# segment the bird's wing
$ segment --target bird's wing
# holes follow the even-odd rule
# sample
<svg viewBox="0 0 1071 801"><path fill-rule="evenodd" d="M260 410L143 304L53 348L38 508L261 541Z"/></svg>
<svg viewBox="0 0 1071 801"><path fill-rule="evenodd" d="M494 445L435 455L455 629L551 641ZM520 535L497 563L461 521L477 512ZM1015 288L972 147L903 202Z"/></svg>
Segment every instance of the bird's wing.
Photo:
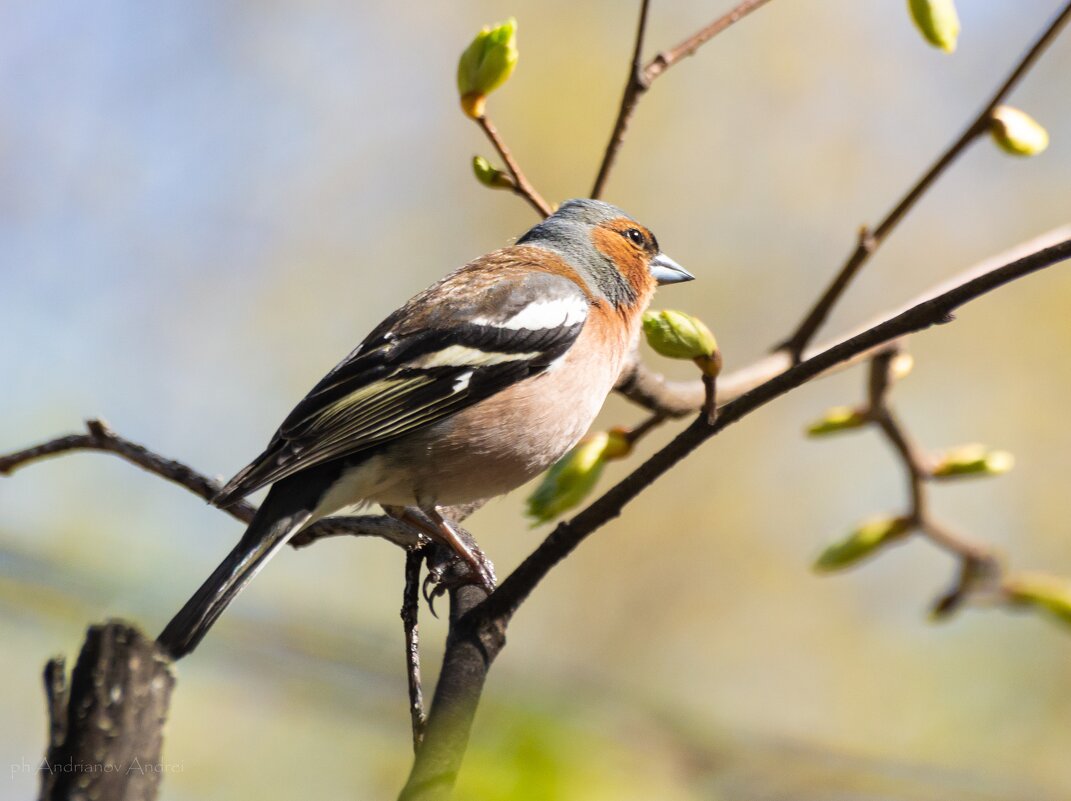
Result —
<svg viewBox="0 0 1071 801"><path fill-rule="evenodd" d="M416 297L382 323L362 344L321 380L284 421L264 453L235 476L212 501L223 507L266 485L314 465L369 450L441 420L520 381L543 372L575 342L587 318L588 298L575 282L561 275L512 269L495 272L487 269L486 257L454 273Z"/></svg>

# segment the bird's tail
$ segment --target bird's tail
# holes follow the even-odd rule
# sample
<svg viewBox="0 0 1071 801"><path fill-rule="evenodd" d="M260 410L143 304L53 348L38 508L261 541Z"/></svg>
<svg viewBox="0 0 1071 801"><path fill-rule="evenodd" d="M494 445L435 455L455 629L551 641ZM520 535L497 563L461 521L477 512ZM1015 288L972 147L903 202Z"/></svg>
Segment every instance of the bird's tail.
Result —
<svg viewBox="0 0 1071 801"><path fill-rule="evenodd" d="M238 544L168 624L157 639L157 643L176 660L193 650L229 604L277 551L309 520L311 513L308 508L284 510L279 509L270 492Z"/></svg>

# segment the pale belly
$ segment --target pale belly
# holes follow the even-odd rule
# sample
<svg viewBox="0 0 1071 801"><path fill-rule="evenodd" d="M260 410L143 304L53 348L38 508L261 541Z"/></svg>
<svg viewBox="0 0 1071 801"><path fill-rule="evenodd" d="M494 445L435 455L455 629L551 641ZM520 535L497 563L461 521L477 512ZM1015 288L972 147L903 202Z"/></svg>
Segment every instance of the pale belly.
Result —
<svg viewBox="0 0 1071 801"><path fill-rule="evenodd" d="M620 373L624 350L622 346L609 359L579 363L567 357L557 368L519 383L486 400L420 432L408 436L343 475L320 504L316 518L362 502L426 507L458 505L507 493L544 471L566 452L588 431ZM547 398L559 398L558 402L548 403Z"/></svg>

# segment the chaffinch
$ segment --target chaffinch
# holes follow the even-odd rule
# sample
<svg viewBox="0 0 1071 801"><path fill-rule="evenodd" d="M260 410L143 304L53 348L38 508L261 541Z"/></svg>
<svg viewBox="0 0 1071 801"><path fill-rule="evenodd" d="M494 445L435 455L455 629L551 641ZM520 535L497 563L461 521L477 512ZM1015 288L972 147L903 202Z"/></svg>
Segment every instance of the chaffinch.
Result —
<svg viewBox="0 0 1071 801"><path fill-rule="evenodd" d="M267 484L272 487L239 543L164 630L157 641L176 659L194 648L227 605L291 536L319 519L359 504L375 503L453 549L487 586L493 582L484 564L461 539L439 509L507 493L542 472L576 444L589 427L609 394L639 333L641 317L657 285L692 280L690 274L660 251L655 235L616 207L595 200L571 200L509 247L489 253L447 275L394 312L313 388L284 421L264 452L223 487L212 503L224 508ZM428 520L407 512L405 507L418 507Z"/></svg>

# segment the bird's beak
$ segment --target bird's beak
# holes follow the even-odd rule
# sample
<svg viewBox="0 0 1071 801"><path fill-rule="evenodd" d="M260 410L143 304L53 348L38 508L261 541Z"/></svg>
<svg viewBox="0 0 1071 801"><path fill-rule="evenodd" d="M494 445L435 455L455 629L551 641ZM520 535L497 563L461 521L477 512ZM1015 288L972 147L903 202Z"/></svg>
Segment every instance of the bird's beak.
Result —
<svg viewBox="0 0 1071 801"><path fill-rule="evenodd" d="M694 280L694 276L665 254L659 253L650 261L650 270L651 274L659 285L670 284Z"/></svg>

